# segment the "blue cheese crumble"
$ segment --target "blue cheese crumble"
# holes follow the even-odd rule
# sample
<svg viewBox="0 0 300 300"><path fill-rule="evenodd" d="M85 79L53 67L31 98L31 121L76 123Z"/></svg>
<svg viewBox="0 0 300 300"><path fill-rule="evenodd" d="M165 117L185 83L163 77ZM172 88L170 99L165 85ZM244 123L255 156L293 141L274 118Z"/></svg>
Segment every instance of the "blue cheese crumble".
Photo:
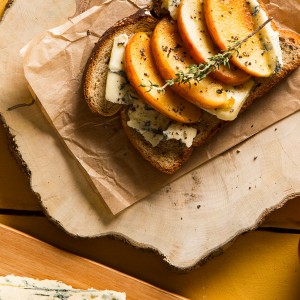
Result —
<svg viewBox="0 0 300 300"><path fill-rule="evenodd" d="M166 130L171 122L171 120L155 110L150 106L145 104L138 100L135 100L132 105L128 112L129 121L127 123L128 126L136 130L154 147L158 145L160 141L162 141L164 137L163 135L163 131Z"/></svg>
<svg viewBox="0 0 300 300"><path fill-rule="evenodd" d="M175 139L181 142L187 146L187 147L191 147L193 143L193 140L197 134L197 129L180 123L172 123L163 133L167 140L174 139Z"/></svg>
<svg viewBox="0 0 300 300"><path fill-rule="evenodd" d="M93 289L83 290L79 289L75 289L70 286L55 280L38 280L30 278L10 275L4 277L0 277L0 300L14 300L18 299L27 300L75 300L88 300L92 299L103 300L126 300L126 294L124 293L107 290L100 291Z"/></svg>
<svg viewBox="0 0 300 300"><path fill-rule="evenodd" d="M131 91L127 82L126 73L125 75L124 58L125 48L128 42L128 37L126 34L122 34L115 37L113 43L110 59L108 66L108 70L106 82L105 97L106 100L114 103L123 104L127 104L128 99L128 95L130 95Z"/></svg>
<svg viewBox="0 0 300 300"><path fill-rule="evenodd" d="M191 147L193 142L194 137L197 135L197 130L191 126L186 125L178 122L173 121L155 110L148 105L143 103L139 100L135 100L132 105L128 112L129 121L127 123L128 126L136 130L154 147L158 145L161 141L174 139L179 141L186 145L187 147Z"/></svg>

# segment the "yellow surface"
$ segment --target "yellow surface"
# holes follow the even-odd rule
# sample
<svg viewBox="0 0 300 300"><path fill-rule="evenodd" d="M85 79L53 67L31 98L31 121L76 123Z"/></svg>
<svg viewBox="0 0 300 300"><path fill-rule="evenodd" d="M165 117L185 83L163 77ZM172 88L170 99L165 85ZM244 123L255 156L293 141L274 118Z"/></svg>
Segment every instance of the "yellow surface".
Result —
<svg viewBox="0 0 300 300"><path fill-rule="evenodd" d="M8 1L9 0L0 0L0 20L2 16L5 8Z"/></svg>
<svg viewBox="0 0 300 300"><path fill-rule="evenodd" d="M50 222L44 217L6 215L4 209L39 211L38 201L30 190L28 183L24 175L19 169L9 151L3 127L0 125L0 222L30 234L52 244L97 261L162 288L196 300L200 299L213 300L241 299L278 300L300 300L300 264L298 254L298 244L300 236L300 198L289 201L284 207L269 215L262 226L289 229L284 233L276 233L268 231L254 231L241 236L221 255L209 261L203 266L184 274L179 274L169 268L162 258L151 252L139 250L124 242L108 238L88 239L88 240L70 237ZM0 15L6 4L7 0L0 0Z"/></svg>

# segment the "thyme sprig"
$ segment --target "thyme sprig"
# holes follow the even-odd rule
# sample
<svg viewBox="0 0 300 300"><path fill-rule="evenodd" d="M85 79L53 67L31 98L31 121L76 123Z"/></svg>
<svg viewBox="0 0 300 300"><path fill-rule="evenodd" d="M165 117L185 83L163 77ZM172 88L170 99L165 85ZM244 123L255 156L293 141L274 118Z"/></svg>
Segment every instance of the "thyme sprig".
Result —
<svg viewBox="0 0 300 300"><path fill-rule="evenodd" d="M191 87L191 80L194 80L198 83L210 74L218 69L222 66L230 67L230 60L234 55L239 56L239 49L243 43L244 43L250 38L257 33L270 22L271 22L273 18L269 18L254 31L240 41L235 41L237 40L229 41L234 44L225 50L223 50L219 53L209 58L207 62L198 64L193 64L188 67L188 73L180 70L175 74L175 78L170 79L165 81L165 83L162 87L157 84L149 81L149 85L143 84L139 86L147 88L146 92L150 92L152 89L156 89L159 92L164 92L167 86L171 86L175 84L184 84L188 83Z"/></svg>

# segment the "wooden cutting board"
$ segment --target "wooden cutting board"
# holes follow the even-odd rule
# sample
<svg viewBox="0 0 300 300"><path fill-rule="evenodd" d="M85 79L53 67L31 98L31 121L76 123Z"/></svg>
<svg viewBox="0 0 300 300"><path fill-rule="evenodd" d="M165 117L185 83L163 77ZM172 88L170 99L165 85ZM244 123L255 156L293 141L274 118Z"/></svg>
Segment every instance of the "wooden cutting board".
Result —
<svg viewBox="0 0 300 300"><path fill-rule="evenodd" d="M126 292L127 299L137 300L140 299L171 299L188 299L183 297L175 295L139 280L117 271L95 262L59 249L14 229L0 224L0 275L4 276L10 274L29 277L37 279L49 279L62 281L67 284L71 285L75 288L85 289L92 288L103 290L108 289L122 292Z"/></svg>

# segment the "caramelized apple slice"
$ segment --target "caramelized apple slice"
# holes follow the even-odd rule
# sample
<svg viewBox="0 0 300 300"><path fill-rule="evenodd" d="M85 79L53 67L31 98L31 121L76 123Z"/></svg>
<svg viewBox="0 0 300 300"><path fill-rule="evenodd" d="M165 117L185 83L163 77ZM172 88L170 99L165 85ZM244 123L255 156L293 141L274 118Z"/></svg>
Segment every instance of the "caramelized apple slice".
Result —
<svg viewBox="0 0 300 300"><path fill-rule="evenodd" d="M185 49L177 27L177 23L173 20L169 18L165 18L158 23L151 38L151 49L158 69L160 73L165 80L169 80L175 78L177 72L182 71L185 73L189 71L189 66L195 64L195 62ZM189 101L202 108L210 108L225 107L229 105L229 100L222 85L215 81L209 77L207 77L198 82L194 79L192 79L186 83L175 83L172 87L176 92Z"/></svg>
<svg viewBox="0 0 300 300"><path fill-rule="evenodd" d="M214 44L207 29L204 16L203 3L204 0L182 0L179 7L177 23L178 21L178 28L183 41L186 48L193 58L198 64L207 62L209 58L219 53L220 51ZM239 85L244 83L249 80L251 76L239 69L232 63L230 68L222 66L212 74L216 79L226 84L233 85Z"/></svg>
<svg viewBox="0 0 300 300"><path fill-rule="evenodd" d="M165 82L159 74L156 68L150 49L150 39L146 33L141 32L134 35L129 41L126 47L124 60L127 77L133 87L145 102L161 113L176 121L184 123L190 123L199 121L201 114L201 110L176 94L168 87L162 92L155 87L149 88L150 84L154 84L159 86L163 86Z"/></svg>
<svg viewBox="0 0 300 300"><path fill-rule="evenodd" d="M251 2L246 0L221 0L205 0L204 5L204 13L208 29L209 29L211 36L220 49L225 50L229 47L233 46L234 42L240 41L245 38L255 30L252 14L256 14L257 12L251 10ZM262 77L268 77L274 72L274 68L270 62L270 57L266 54L267 50L264 44L264 38L261 32L257 32L254 36L250 38L238 49L239 53L233 56L232 61L240 68L252 75Z"/></svg>

